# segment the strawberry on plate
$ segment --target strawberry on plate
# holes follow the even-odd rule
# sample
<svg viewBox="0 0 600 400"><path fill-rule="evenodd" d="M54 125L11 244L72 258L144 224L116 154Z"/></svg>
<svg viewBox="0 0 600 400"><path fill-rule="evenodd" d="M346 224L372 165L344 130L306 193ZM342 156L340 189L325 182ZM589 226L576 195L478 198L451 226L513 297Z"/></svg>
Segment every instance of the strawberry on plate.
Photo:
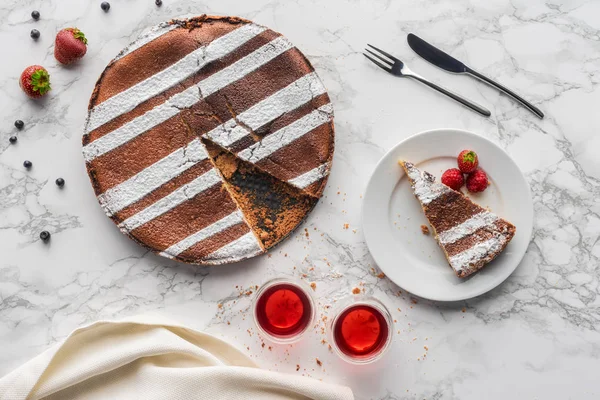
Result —
<svg viewBox="0 0 600 400"><path fill-rule="evenodd" d="M458 168L464 173L468 174L476 170L478 166L478 156L474 151L470 150L464 150L459 153L457 158Z"/></svg>
<svg viewBox="0 0 600 400"><path fill-rule="evenodd" d="M69 64L81 58L86 54L88 42L83 32L76 28L65 28L58 32L55 41L55 47L54 54L56 59L63 64Z"/></svg>
<svg viewBox="0 0 600 400"><path fill-rule="evenodd" d="M22 73L20 77L19 84L25 94L31 98L39 98L43 96L51 89L50 82L50 78L49 74L45 68L39 65L33 65L26 68Z"/></svg>
<svg viewBox="0 0 600 400"><path fill-rule="evenodd" d="M463 174L460 170L456 168L452 168L445 171L441 178L441 182L452 189L458 191L463 186L464 182Z"/></svg>
<svg viewBox="0 0 600 400"><path fill-rule="evenodd" d="M482 192L488 187L489 183L487 175L483 170L479 169L469 174L466 181L466 185L469 192L475 193Z"/></svg>

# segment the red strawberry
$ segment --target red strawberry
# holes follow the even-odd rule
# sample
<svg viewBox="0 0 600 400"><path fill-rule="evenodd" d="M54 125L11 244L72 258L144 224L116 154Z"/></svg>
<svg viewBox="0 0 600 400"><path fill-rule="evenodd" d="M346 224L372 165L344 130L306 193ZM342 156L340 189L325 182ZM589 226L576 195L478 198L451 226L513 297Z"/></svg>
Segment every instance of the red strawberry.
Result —
<svg viewBox="0 0 600 400"><path fill-rule="evenodd" d="M482 192L488 187L489 183L487 175L483 170L479 169L469 174L466 181L466 185L468 190L473 193Z"/></svg>
<svg viewBox="0 0 600 400"><path fill-rule="evenodd" d="M55 41L55 47L54 54L56 59L63 64L69 64L81 58L86 54L87 48L87 40L83 32L76 28L67 28L58 32Z"/></svg>
<svg viewBox="0 0 600 400"><path fill-rule="evenodd" d="M457 159L458 167L462 172L467 174L472 172L476 170L478 166L478 156L474 151L470 150L464 150L458 155Z"/></svg>
<svg viewBox="0 0 600 400"><path fill-rule="evenodd" d="M38 98L43 96L51 89L50 82L50 77L47 71L44 67L37 65L33 65L26 68L22 73L20 77L19 84L23 91L31 98Z"/></svg>
<svg viewBox="0 0 600 400"><path fill-rule="evenodd" d="M457 191L464 185L464 180L462 172L459 169L453 168L445 171L441 178L441 182L452 189Z"/></svg>

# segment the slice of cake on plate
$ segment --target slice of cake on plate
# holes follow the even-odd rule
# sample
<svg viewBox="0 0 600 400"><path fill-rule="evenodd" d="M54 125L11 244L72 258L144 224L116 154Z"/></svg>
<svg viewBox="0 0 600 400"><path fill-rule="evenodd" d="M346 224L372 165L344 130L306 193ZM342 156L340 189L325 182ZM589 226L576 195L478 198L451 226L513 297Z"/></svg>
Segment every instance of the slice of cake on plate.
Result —
<svg viewBox="0 0 600 400"><path fill-rule="evenodd" d="M435 182L435 177L426 171L422 171L409 162L400 159L399 163L406 173L414 193L421 204L423 210L433 230L434 236L444 252L447 259L457 276L463 278L472 274L494 259L504 250L515 234L516 227L512 224L473 202L461 193L453 190L444 184Z"/></svg>

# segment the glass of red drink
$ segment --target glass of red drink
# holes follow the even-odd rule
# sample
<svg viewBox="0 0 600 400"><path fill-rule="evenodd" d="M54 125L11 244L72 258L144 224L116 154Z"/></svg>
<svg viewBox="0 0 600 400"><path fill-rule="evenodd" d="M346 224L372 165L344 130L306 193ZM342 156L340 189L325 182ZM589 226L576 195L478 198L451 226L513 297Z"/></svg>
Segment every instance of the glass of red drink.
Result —
<svg viewBox="0 0 600 400"><path fill-rule="evenodd" d="M289 343L297 341L309 328L314 321L316 311L314 302L307 287L300 283L286 279L274 279L264 284L257 292L253 305L255 321L258 331L271 340L278 343Z"/></svg>
<svg viewBox="0 0 600 400"><path fill-rule="evenodd" d="M393 320L390 313L383 303L372 297L358 297L347 301L338 308L330 323L330 338L336 352L346 361L357 364L364 364L376 361L382 357L391 344Z"/></svg>

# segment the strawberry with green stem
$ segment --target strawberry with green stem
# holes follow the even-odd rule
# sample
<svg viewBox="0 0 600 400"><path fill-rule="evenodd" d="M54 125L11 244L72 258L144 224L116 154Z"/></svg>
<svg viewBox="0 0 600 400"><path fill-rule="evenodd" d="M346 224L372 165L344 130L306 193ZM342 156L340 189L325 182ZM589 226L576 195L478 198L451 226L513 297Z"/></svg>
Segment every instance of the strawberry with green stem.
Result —
<svg viewBox="0 0 600 400"><path fill-rule="evenodd" d="M476 153L472 150L464 150L460 152L457 158L458 169L459 168L461 172L468 174L476 170L478 166L478 157Z"/></svg>
<svg viewBox="0 0 600 400"><path fill-rule="evenodd" d="M39 98L43 96L51 89L50 82L50 76L47 70L43 67L39 65L33 65L26 68L21 74L19 82L20 86L27 96L31 98Z"/></svg>
<svg viewBox="0 0 600 400"><path fill-rule="evenodd" d="M55 41L55 45L54 54L56 59L63 64L70 64L82 58L86 54L88 41L83 32L76 28L66 28L58 32Z"/></svg>

